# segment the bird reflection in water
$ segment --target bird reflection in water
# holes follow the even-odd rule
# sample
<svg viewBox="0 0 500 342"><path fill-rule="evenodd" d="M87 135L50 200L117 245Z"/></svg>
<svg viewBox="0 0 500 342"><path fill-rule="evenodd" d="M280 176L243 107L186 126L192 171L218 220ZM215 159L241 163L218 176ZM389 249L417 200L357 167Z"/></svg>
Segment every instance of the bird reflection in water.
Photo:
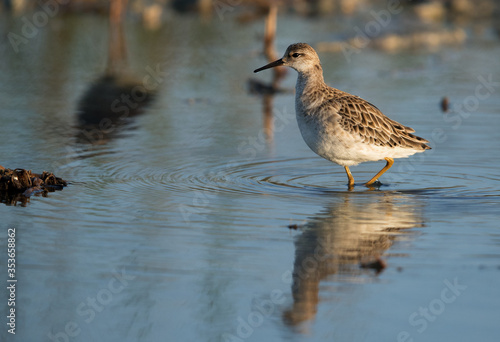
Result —
<svg viewBox="0 0 500 342"><path fill-rule="evenodd" d="M121 128L132 122L133 117L143 113L144 107L150 103L154 95L154 87L150 87L143 79L137 77L127 70L127 55L126 42L123 27L123 18L128 0L112 0L110 4L110 14L108 56L107 66L104 75L91 84L80 100L78 106L78 129L77 140L82 143L89 143L93 145L99 145L107 143L111 139L116 137ZM152 79L155 75L149 75Z"/></svg>
<svg viewBox="0 0 500 342"><path fill-rule="evenodd" d="M301 323L311 320L315 317L319 300L320 282L328 278L348 283L353 282L358 283L364 279L360 277L374 277L382 268L373 270L361 266L373 264L374 269L380 260L380 256L390 248L394 241L400 239L406 229L423 226L422 218L419 214L418 205L407 196L390 192L375 196L364 196L347 192L340 202L335 202L311 220L301 228L302 232L295 240L295 258L292 279L292 288L293 306L284 312L283 317L285 324L294 327L301 327Z"/></svg>

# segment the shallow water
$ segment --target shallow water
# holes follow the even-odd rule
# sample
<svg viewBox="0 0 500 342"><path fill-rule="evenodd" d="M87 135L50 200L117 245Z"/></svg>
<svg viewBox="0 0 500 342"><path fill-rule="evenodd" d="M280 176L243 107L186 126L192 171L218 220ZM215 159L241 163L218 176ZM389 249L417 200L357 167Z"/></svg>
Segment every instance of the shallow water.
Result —
<svg viewBox="0 0 500 342"><path fill-rule="evenodd" d="M141 86L146 75L154 75L156 93L138 114L104 129L78 123L82 100L95 80L102 76L106 65L106 20L90 17L54 18L49 27L14 54L7 41L0 43L1 165L11 168L21 167L38 172L49 170L72 183L67 188L44 197L32 197L26 205L0 206L2 247L6 245L8 228L16 228L17 264L17 339L25 341L181 341L326 341L403 341L406 337L419 341L496 341L499 332L500 280L500 157L500 86L497 82L474 93L484 79L500 82L499 42L486 37L458 49L390 55L367 49L347 60L340 54L321 54L326 82L374 102L388 116L414 128L417 134L430 140L433 150L397 162L376 190L360 186L384 165L372 162L351 168L358 185L348 192L343 168L315 156L303 142L295 122L292 92L273 97L274 133L269 135L269 118L263 115L264 101L247 93L247 78L270 79L270 73L254 76L252 70L266 63L259 53L262 24L238 25L230 17L206 25L193 18L172 19L160 32L152 34L131 22L126 31L129 52L127 77ZM277 45L281 53L290 42L326 40L337 25L325 19L319 23L292 17L280 20ZM445 94L453 105L470 108L442 115L438 103ZM381 273L359 266L381 257L388 265ZM290 71L282 86L293 89L296 75ZM1 19L3 32L20 29L10 21ZM7 313L7 289L0 290L2 312ZM0 336L8 336L4 323ZM318 38L317 26L326 33Z"/></svg>

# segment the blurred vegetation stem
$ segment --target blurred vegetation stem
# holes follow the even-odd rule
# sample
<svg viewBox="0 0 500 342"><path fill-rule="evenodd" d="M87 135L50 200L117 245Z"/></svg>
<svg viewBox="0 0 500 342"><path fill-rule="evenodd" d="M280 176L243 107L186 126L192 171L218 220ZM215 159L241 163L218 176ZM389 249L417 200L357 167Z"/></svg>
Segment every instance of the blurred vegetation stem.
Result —
<svg viewBox="0 0 500 342"><path fill-rule="evenodd" d="M278 10L277 5L275 1L270 1L268 12L265 23L264 44L264 53L268 62L271 62L278 59L278 55L275 48L274 43L276 35L277 21L277 14ZM272 88L277 89L280 79L284 76L285 72L285 68L274 68L273 71L273 75Z"/></svg>
<svg viewBox="0 0 500 342"><path fill-rule="evenodd" d="M123 19L128 0L111 0L110 5L109 42L107 74L115 74L121 70L126 66L127 57L125 40L123 32Z"/></svg>

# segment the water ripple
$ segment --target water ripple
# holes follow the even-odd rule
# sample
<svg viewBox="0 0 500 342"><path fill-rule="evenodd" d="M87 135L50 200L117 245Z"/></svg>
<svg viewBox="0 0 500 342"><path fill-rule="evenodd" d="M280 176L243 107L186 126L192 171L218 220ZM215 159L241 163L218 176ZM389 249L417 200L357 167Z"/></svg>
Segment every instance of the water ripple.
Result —
<svg viewBox="0 0 500 342"><path fill-rule="evenodd" d="M196 191L208 193L258 194L273 195L280 197L322 195L347 191L345 175L342 168L319 162L316 157L306 158L278 159L247 162L248 161L236 161L229 164L203 162L203 169L194 161L170 168L142 167L138 164L128 165L118 158L101 165L104 174L92 177L93 187L98 188L104 187L131 193L161 193L165 191L180 194ZM385 182L376 190L385 191L396 191L424 195L435 195L450 197L467 197L500 196L500 179L491 175L487 177L479 175L467 175L451 171L444 175L437 175L429 171L418 174L418 179L422 179L424 183L418 183L409 176L393 182ZM368 179L372 171L355 171L357 179ZM360 184L353 191L365 193L370 190Z"/></svg>

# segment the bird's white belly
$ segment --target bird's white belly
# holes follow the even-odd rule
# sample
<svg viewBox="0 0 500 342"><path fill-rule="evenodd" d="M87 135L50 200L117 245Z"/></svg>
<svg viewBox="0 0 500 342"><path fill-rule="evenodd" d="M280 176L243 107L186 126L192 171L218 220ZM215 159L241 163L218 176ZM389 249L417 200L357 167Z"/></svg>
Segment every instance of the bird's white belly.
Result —
<svg viewBox="0 0 500 342"><path fill-rule="evenodd" d="M297 121L302 137L311 150L320 156L328 160L343 166L349 166L356 165L363 162L380 160L387 157L392 158L404 158L417 152L417 151L405 148L379 146L363 143L360 137L356 137L345 131L337 124L333 120L328 122L328 124L322 123L316 118L312 118L309 116L297 115Z"/></svg>

